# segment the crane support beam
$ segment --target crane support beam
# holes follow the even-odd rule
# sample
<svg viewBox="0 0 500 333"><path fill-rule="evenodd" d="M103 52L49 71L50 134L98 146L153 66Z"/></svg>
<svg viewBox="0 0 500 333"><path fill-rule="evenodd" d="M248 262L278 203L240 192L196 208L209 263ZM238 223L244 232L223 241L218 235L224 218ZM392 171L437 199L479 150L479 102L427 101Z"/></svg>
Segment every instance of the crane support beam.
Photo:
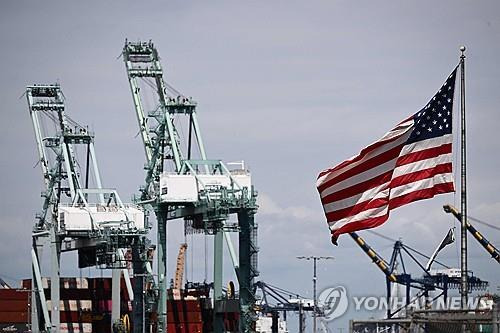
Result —
<svg viewBox="0 0 500 333"><path fill-rule="evenodd" d="M35 249L33 248L31 252L32 258L32 266L34 278L33 284L32 288L36 290L38 294L38 300L37 304L40 304L42 309L42 313L44 321L44 327L46 331L51 332L51 321L49 317L49 313L47 308L47 304L41 277L40 267L37 254ZM36 242L34 242L34 246L36 246ZM34 298L31 302L35 302Z"/></svg>
<svg viewBox="0 0 500 333"><path fill-rule="evenodd" d="M112 268L112 307L110 329L113 330L113 325L119 321L121 317L121 297L120 293L122 270L119 268ZM121 250L119 248L116 252L117 257L120 257Z"/></svg>
<svg viewBox="0 0 500 333"><path fill-rule="evenodd" d="M377 266L387 277L391 282L397 282L397 278L389 268L389 266L384 259L377 254L364 240L364 239L355 232L351 232L350 235L361 248L370 258Z"/></svg>
<svg viewBox="0 0 500 333"><path fill-rule="evenodd" d="M167 221L166 216L163 211L156 212L158 223L158 233L157 237L158 245L157 257L158 273L158 286L159 290L158 307L158 333L166 332L167 316Z"/></svg>
<svg viewBox="0 0 500 333"><path fill-rule="evenodd" d="M500 251L480 233L467 219L466 223L467 229L471 234L481 245L491 256L494 259L500 264ZM451 213L459 221L461 221L462 214L459 212L457 208L451 205L444 205L443 208L446 213Z"/></svg>
<svg viewBox="0 0 500 333"><path fill-rule="evenodd" d="M149 261L147 259L144 238L140 237L137 237L132 246L132 265L134 276L132 288L134 296L133 301L133 333L143 333L149 331L150 324L145 314L145 306L144 302L145 298L145 279L147 275L152 276L153 272L151 270L148 272Z"/></svg>
<svg viewBox="0 0 500 333"><path fill-rule="evenodd" d="M259 274L257 268L258 249L256 236L257 234L257 226L254 220L255 209L248 207L240 210L238 214L238 220L240 228L239 239L239 275L240 297L240 332L252 332L256 329L252 326L255 319L255 293L256 289L254 280Z"/></svg>
<svg viewBox="0 0 500 333"><path fill-rule="evenodd" d="M60 333L60 311L59 307L60 303L60 253L60 240L56 233L55 227L54 225L51 235L51 278L50 291L52 308L51 311L51 315L52 333Z"/></svg>
<svg viewBox="0 0 500 333"><path fill-rule="evenodd" d="M230 233L226 231L224 231L224 238L229 251L232 262L235 272L235 274L239 282L239 262L232 242Z"/></svg>
<svg viewBox="0 0 500 333"><path fill-rule="evenodd" d="M214 267L214 310L213 314L214 326L214 332L224 332L224 315L222 306L223 293L222 291L223 279L223 231L221 227L215 232L214 239L214 259L213 263Z"/></svg>

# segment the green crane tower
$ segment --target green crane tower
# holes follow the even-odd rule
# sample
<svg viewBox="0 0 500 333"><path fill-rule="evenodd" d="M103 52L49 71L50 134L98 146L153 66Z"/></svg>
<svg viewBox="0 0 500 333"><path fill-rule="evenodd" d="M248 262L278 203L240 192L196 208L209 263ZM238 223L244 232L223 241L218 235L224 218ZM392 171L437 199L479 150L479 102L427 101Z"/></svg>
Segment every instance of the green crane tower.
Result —
<svg viewBox="0 0 500 333"><path fill-rule="evenodd" d="M192 228L202 230L206 234L214 235L214 285L213 289L214 303L214 332L224 332L223 264L223 244L226 240L239 283L240 332L255 332L255 293L254 278L258 276L257 265L257 226L253 218L257 209L256 200L257 194L252 185L250 175L242 162L242 168L238 170L229 170L221 160L208 159L203 142L196 111L196 102L182 95L165 82L158 52L152 42L131 42L125 41L123 54L146 159L145 169L146 173L145 183L141 190L141 204L152 207L156 215L158 227L157 243L158 265L158 281L159 296L157 309L158 317L158 332L164 332L166 328L167 287L166 224L168 220L181 219ZM145 92L150 87L157 99L155 108L147 111L144 109L143 102ZM231 230L239 233L239 252L237 258L229 236ZM237 214L238 223L232 226L226 222L231 214ZM178 132L187 133L187 138L182 139Z"/></svg>
<svg viewBox="0 0 500 333"><path fill-rule="evenodd" d="M123 273L128 289L130 298L139 303L143 295L142 276L147 267L145 255L147 240L145 236L149 229L142 208L135 205L123 203L115 189L103 188L94 147L94 135L85 127L77 123L67 115L63 93L59 85L38 84L26 87L26 94L29 111L34 130L39 164L41 168L45 187L42 193L43 203L42 212L38 214L32 233L33 246L31 251L32 259L32 331L59 333L60 329L60 268L61 252L78 251L79 268L96 266L103 269L112 269L112 321L120 320L120 280ZM51 309L48 308L42 281L42 268L40 264L40 249L50 244L51 264L51 280L50 289ZM132 250L135 279L132 287L126 267L124 252L127 248Z"/></svg>

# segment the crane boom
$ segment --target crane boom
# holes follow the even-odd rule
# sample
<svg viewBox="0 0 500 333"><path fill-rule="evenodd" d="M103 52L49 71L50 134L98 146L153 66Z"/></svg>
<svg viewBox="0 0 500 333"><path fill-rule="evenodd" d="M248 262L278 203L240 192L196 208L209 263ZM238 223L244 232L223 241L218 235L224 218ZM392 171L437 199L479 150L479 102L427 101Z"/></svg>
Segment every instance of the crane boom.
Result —
<svg viewBox="0 0 500 333"><path fill-rule="evenodd" d="M185 267L185 253L187 248L187 244L183 243L182 245L181 243L179 250L176 265L176 269L174 283L173 289L180 290L182 287L183 275Z"/></svg>
<svg viewBox="0 0 500 333"><path fill-rule="evenodd" d="M366 243L364 239L355 232L351 232L350 235L361 248L387 277L391 282L397 282L397 278L389 268L389 266L385 260L381 257Z"/></svg>
<svg viewBox="0 0 500 333"><path fill-rule="evenodd" d="M472 235L482 246L492 257L494 259L500 264L500 251L490 242L467 220L467 229ZM461 214L456 207L448 204L443 206L443 208L446 213L450 213L454 215L460 222L461 220Z"/></svg>

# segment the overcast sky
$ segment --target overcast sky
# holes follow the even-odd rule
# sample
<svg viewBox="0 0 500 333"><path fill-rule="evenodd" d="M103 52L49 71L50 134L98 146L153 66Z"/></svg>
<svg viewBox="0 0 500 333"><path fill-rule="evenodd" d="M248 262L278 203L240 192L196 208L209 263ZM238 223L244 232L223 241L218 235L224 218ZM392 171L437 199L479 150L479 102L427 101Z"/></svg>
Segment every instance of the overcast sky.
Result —
<svg viewBox="0 0 500 333"><path fill-rule="evenodd" d="M294 259L298 255L333 255L337 260L319 264L319 291L329 286L344 285L351 295L384 295L385 278L348 236L341 237L339 247L332 246L315 185L318 172L355 154L362 148L380 137L396 123L419 110L435 92L458 62L460 44L467 45L467 82L469 201L470 215L497 225L500 208L500 186L496 176L500 163L498 133L500 96L500 4L496 1L343 2L331 1L264 1L242 2L229 1L111 2L54 2L3 1L0 5L0 95L2 120L0 124L0 194L0 247L0 277L12 281L30 276L30 234L35 214L41 207L42 177L37 162L35 142L25 99L21 97L27 84L60 82L65 93L67 109L72 118L96 131L96 150L105 187L117 187L125 201L136 193L144 178L144 157L123 62L119 57L125 39L154 41L160 52L167 82L198 101L198 113L209 157L231 161L244 159L250 167L259 196L260 208L258 212L261 279L311 298L311 265ZM449 228L457 224L440 209L444 203L458 203L458 196L447 194L432 200L414 203L394 211L388 222L377 231L430 254ZM470 237L469 266L476 275L489 281L494 292L500 283L500 269ZM193 237L193 279L203 279L203 236ZM183 239L180 223L169 226L170 275L179 244ZM392 243L363 231L368 242L385 258L390 259ZM451 245L439 256L443 262L458 268L458 245ZM329 324L331 329L347 328L349 318L361 318L380 314L358 314L351 310L347 315ZM500 244L500 232L477 225L493 243ZM63 272L68 275L77 274L74 261L63 256ZM226 281L234 278L226 260Z"/></svg>

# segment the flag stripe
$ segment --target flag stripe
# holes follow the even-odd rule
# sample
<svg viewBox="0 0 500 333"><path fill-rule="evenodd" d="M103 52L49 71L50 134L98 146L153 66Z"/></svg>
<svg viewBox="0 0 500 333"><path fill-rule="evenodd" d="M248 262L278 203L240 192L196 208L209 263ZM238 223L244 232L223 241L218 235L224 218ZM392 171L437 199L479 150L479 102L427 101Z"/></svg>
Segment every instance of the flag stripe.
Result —
<svg viewBox="0 0 500 333"><path fill-rule="evenodd" d="M407 173L410 173L429 168L436 165L448 163L452 162L453 155L451 153L435 157L435 158L418 161L395 168L394 172L393 177L394 178L398 177Z"/></svg>
<svg viewBox="0 0 500 333"><path fill-rule="evenodd" d="M334 212L332 211L348 208L360 203L373 199L382 191L387 188L390 182L389 181L369 190L363 192L355 195L348 198L343 199L324 204L325 213Z"/></svg>
<svg viewBox="0 0 500 333"><path fill-rule="evenodd" d="M447 134L439 137L432 138L417 142L406 144L406 145L402 150L402 151L401 155L405 155L411 152L414 152L440 146L441 145L447 143L452 143L452 139L453 139L451 134Z"/></svg>
<svg viewBox="0 0 500 333"><path fill-rule="evenodd" d="M325 182L319 187L318 186L319 191L323 191L327 188L341 181L349 178L369 169L373 168L394 159L399 156L404 145L404 143L392 148L372 158L365 160L361 161L348 170L344 172L340 173L335 177Z"/></svg>
<svg viewBox="0 0 500 333"><path fill-rule="evenodd" d="M450 173L446 174L442 174L436 175L432 178L428 178L416 181L412 183L399 186L391 189L390 194L390 199L409 193L415 190L415 188L419 189L424 188L430 188L435 184L439 184L453 181L453 175Z"/></svg>
<svg viewBox="0 0 500 333"><path fill-rule="evenodd" d="M331 230L336 230L341 229L345 225L356 222L360 221L364 221L368 219L373 218L381 217L388 214L388 205L384 205L384 206L367 210L351 217L345 218L338 221L334 223L329 223Z"/></svg>
<svg viewBox="0 0 500 333"><path fill-rule="evenodd" d="M334 235L337 234L337 235L345 233L348 233L361 230L373 228L378 226L382 224L388 220L389 214L387 214L378 217L368 218L364 220L357 221L344 225L338 229L334 230Z"/></svg>
<svg viewBox="0 0 500 333"><path fill-rule="evenodd" d="M376 198L378 199L368 200L347 208L326 213L327 221L334 221L342 219L347 217L354 216L361 212L369 209L378 208L387 205L388 201L388 198Z"/></svg>
<svg viewBox="0 0 500 333"><path fill-rule="evenodd" d="M389 170L381 174L362 182L356 184L350 187L342 189L336 192L330 194L323 198L323 203L327 203L346 198L353 196L356 194L363 192L378 186L379 184L387 182L390 180L393 172L393 170Z"/></svg>
<svg viewBox="0 0 500 333"><path fill-rule="evenodd" d="M449 144L444 144L438 147L431 148L410 153L400 157L397 162L395 166L400 166L422 160L431 158L436 157L443 154L447 154L452 152L452 147L451 143L447 143Z"/></svg>
<svg viewBox="0 0 500 333"><path fill-rule="evenodd" d="M332 230L336 230L346 224L354 222L359 221L365 220L369 218L382 216L388 213L388 204L385 205L368 209L358 213L358 214L341 219L335 222L329 222Z"/></svg>
<svg viewBox="0 0 500 333"><path fill-rule="evenodd" d="M402 205L410 203L414 201L426 199L431 198L437 194L452 192L454 191L454 186L453 182L444 182L446 183L437 184L431 187L416 191L411 192L398 197L394 198L390 200L389 208L392 209L402 206Z"/></svg>
<svg viewBox="0 0 500 333"><path fill-rule="evenodd" d="M408 138L408 134L403 133L403 134L388 141L384 142L376 147L369 147L365 149L357 156L353 158L342 163L338 166L330 170L327 170L321 173L317 181L317 186L323 186L324 183L337 176L364 162L365 161L383 153L393 148L404 144Z"/></svg>
<svg viewBox="0 0 500 333"><path fill-rule="evenodd" d="M390 188L395 188L403 185L407 185L417 181L433 177L440 174L448 173L452 173L452 163L447 163L445 164L441 164L434 167L405 174L398 177L393 178L390 184Z"/></svg>
<svg viewBox="0 0 500 333"><path fill-rule="evenodd" d="M322 194L323 197L330 195L353 186L354 185L363 183L371 180L376 177L380 176L389 171L393 171L397 162L397 157L370 169L365 170L355 175L348 179L340 181L340 182L332 185L323 191Z"/></svg>

